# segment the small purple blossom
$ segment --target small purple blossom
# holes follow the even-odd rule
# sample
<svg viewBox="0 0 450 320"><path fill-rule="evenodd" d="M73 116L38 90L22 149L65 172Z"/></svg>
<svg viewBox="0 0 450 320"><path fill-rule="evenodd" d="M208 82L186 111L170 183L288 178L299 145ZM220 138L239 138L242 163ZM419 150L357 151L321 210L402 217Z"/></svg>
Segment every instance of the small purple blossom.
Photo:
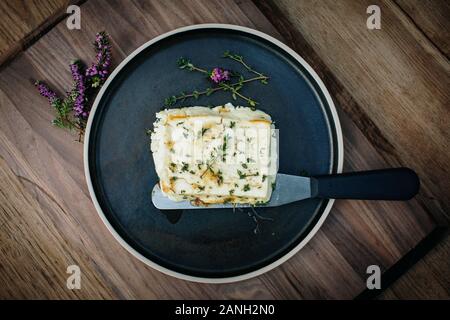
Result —
<svg viewBox="0 0 450 320"><path fill-rule="evenodd" d="M58 99L58 98L55 92L49 88L46 84L40 81L36 81L35 84L36 88L37 87L40 94L42 96L48 99L49 103L52 104Z"/></svg>
<svg viewBox="0 0 450 320"><path fill-rule="evenodd" d="M73 107L74 115L81 118L87 118L89 111L85 107L85 93L86 89L85 84L85 79L81 71L81 66L80 62L76 61L70 65L70 68L74 82L76 96Z"/></svg>
<svg viewBox="0 0 450 320"><path fill-rule="evenodd" d="M109 38L106 32L100 32L96 34L96 39L94 45L96 52L96 59L86 71L86 76L90 78L92 87L97 87L105 81L107 77L109 72L109 68L111 64L111 46L109 42Z"/></svg>
<svg viewBox="0 0 450 320"><path fill-rule="evenodd" d="M231 72L222 68L217 67L213 69L210 75L210 78L213 82L218 84L219 83L230 80Z"/></svg>

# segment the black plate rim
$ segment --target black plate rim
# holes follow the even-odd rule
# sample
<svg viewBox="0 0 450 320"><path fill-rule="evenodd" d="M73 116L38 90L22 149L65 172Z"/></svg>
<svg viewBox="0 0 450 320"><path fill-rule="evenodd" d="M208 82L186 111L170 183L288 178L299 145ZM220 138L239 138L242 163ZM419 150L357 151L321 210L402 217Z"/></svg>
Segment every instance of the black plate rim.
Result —
<svg viewBox="0 0 450 320"><path fill-rule="evenodd" d="M327 102L327 106L332 117L329 120L334 128L336 139L337 166L334 173L342 173L344 151L342 130L337 112L331 96L319 76L305 60L292 49L277 39L265 33L251 28L229 24L221 24L209 23L207 24L199 24L178 28L160 35L150 40L139 47L124 59L115 69L108 78L100 90L93 104L86 128L84 140L84 162L85 176L89 192L95 208L102 221L113 236L125 249L138 259L147 265L163 273L177 278L194 282L207 283L228 283L246 280L258 276L275 268L289 259L303 248L319 230L329 213L334 203L334 199L329 199L319 218L304 239L284 255L267 265L256 270L250 272L235 276L220 278L199 277L181 273L167 268L152 261L143 255L126 242L122 237L114 228L107 218L102 209L97 198L92 182L89 165L89 149L90 134L94 117L98 106L109 85L122 68L143 50L157 43L163 39L176 34L198 29L228 29L240 31L263 39L270 42L291 56L301 64L314 80Z"/></svg>

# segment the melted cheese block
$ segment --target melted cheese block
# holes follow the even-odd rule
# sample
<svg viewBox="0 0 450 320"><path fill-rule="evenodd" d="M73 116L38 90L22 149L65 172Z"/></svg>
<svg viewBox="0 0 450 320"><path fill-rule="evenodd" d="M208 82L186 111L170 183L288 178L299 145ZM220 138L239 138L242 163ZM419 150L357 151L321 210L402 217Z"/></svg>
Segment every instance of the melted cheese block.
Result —
<svg viewBox="0 0 450 320"><path fill-rule="evenodd" d="M151 135L151 145L156 171L160 180L160 187L164 194L174 201L190 200L197 205L217 203L242 203L257 204L269 201L277 170L277 159L275 130L270 116L263 112L245 107L235 107L231 104L214 108L202 107L194 107L165 110L157 113L153 131Z"/></svg>

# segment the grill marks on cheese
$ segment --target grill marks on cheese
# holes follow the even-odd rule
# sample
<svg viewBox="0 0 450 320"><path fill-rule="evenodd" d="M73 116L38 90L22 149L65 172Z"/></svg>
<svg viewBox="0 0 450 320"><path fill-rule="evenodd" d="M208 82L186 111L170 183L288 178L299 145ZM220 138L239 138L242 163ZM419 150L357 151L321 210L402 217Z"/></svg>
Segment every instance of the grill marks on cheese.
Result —
<svg viewBox="0 0 450 320"><path fill-rule="evenodd" d="M272 186L276 173L276 156L275 148L276 140L273 134L273 126L270 116L261 111L243 107L235 107L230 104L213 108L201 107L195 107L165 110L157 113L157 119L154 124L151 146L156 170L160 180L161 191L174 201L190 200L197 204L230 203L248 203L253 204L266 202L271 198Z"/></svg>

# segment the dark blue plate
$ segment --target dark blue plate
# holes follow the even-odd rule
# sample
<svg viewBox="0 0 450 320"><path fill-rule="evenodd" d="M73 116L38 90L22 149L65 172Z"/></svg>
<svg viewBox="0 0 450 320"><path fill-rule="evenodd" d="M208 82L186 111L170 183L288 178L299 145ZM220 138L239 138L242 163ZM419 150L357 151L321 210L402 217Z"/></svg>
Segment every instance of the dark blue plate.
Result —
<svg viewBox="0 0 450 320"><path fill-rule="evenodd" d="M190 280L221 282L243 279L266 271L279 264L301 248L317 230L331 207L330 200L311 199L276 208L257 207L257 214L272 221L259 218L250 210L243 211L227 209L186 210L182 212L161 212L152 205L151 190L158 180L149 148L149 138L145 131L152 127L156 114L161 108L165 98L184 90L205 88L208 84L203 75L178 69L175 62L181 55L208 69L216 66L240 70L238 63L220 57L227 50L242 54L255 68L270 76L269 85L252 83L243 89L243 93L256 98L260 103L259 108L271 115L280 131L279 160L279 171L288 174L322 174L338 172L342 164L342 144L340 128L332 101L318 77L303 60L285 46L268 36L250 29L223 25L205 25L184 28L162 36L138 49L117 68L99 94L89 121L85 147L85 160L86 174L92 198L103 220L119 241L129 250L143 261L161 271ZM228 93L216 93L191 102L196 105L220 105L232 101Z"/></svg>

